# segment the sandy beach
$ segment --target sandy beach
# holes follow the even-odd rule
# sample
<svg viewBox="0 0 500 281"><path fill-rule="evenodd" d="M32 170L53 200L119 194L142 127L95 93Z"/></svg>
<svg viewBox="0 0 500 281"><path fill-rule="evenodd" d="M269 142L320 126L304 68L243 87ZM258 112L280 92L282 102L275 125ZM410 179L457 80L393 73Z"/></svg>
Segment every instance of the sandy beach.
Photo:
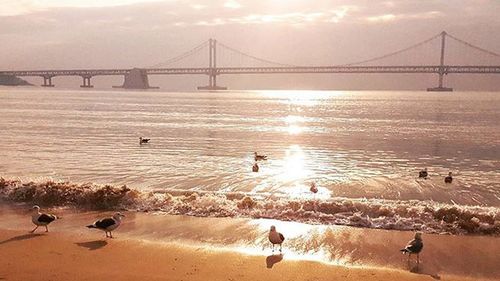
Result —
<svg viewBox="0 0 500 281"><path fill-rule="evenodd" d="M398 252L398 247L406 242L413 233L362 229L356 228L315 226L286 222L259 220L212 218L197 218L181 216L172 216L127 212L127 218L113 239L105 239L103 232L85 229L85 224L106 214L96 212L72 213L67 210L52 210L66 216L52 224L48 234L42 230L33 234L28 233L32 228L29 216L23 208L2 206L0 220L0 280L439 280L498 280L500 270L497 265L499 248L498 237L484 237L437 235L424 235L426 247L421 257L422 262L418 270L412 265L408 269L405 257ZM284 246L283 256L271 252L265 236L265 229L271 224L276 224L290 239Z"/></svg>
<svg viewBox="0 0 500 281"><path fill-rule="evenodd" d="M268 267L282 258L278 255L266 257L246 255L232 252L186 247L170 244L147 243L121 239L95 240L78 239L74 236L60 233L51 233L27 234L26 232L1 230L0 235L2 252L0 263L4 265L0 271L0 280L362 280L431 280L428 276L392 270L368 269L333 266L311 261L281 261L270 269ZM466 280L457 278L446 278L446 280Z"/></svg>

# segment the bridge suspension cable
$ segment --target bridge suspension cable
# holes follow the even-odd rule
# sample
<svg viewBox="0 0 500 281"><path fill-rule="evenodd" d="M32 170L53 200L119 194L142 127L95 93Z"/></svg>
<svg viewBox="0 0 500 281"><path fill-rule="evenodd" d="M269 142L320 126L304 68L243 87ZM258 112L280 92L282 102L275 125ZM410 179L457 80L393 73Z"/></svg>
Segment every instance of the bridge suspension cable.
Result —
<svg viewBox="0 0 500 281"><path fill-rule="evenodd" d="M207 40L188 51L181 54L177 56L149 67L150 68L158 68L167 66L180 61L196 54L202 50L208 47L209 41Z"/></svg>
<svg viewBox="0 0 500 281"><path fill-rule="evenodd" d="M367 63L383 59L400 54L407 51L417 48L436 39L441 36L441 33L438 34L430 38L402 49L380 56L369 59L341 65L339 66L353 66Z"/></svg>
<svg viewBox="0 0 500 281"><path fill-rule="evenodd" d="M219 42L218 41L218 46L222 47L222 48L232 52L236 53L241 56L249 58L263 63L270 64L276 66L278 66L293 67L297 65L286 64L257 57L247 53L243 52L231 47Z"/></svg>
<svg viewBox="0 0 500 281"><path fill-rule="evenodd" d="M479 51L493 56L500 57L500 54L487 50L477 46L465 41L458 38L447 33L447 37L448 37L462 44Z"/></svg>

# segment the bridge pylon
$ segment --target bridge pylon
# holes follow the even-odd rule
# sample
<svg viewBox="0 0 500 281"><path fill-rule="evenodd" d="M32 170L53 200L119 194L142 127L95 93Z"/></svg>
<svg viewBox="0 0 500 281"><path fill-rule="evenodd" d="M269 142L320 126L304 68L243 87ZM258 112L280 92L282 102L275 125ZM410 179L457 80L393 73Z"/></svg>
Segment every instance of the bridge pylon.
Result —
<svg viewBox="0 0 500 281"><path fill-rule="evenodd" d="M217 77L218 73L216 65L216 57L217 59L216 53L217 41L214 39L209 39L209 69L208 67L209 84L206 86L198 86L197 89L200 90L227 90L227 87L217 86Z"/></svg>
<svg viewBox="0 0 500 281"><path fill-rule="evenodd" d="M95 86L91 85L91 81L90 80L92 76L88 75L84 75L83 77L82 75L83 80L83 84L79 86L82 88L92 88Z"/></svg>
<svg viewBox="0 0 500 281"><path fill-rule="evenodd" d="M43 84L40 86L45 87L53 87L56 85L52 84L52 77L54 76L42 76L43 80Z"/></svg>
<svg viewBox="0 0 500 281"><path fill-rule="evenodd" d="M441 34L441 50L440 61L439 74L438 72L439 78L438 83L438 87L428 88L427 91L448 92L450 92L454 90L452 88L444 87L443 84L444 79L444 75L447 75L447 68L444 64L445 58L445 46L447 33L444 30Z"/></svg>

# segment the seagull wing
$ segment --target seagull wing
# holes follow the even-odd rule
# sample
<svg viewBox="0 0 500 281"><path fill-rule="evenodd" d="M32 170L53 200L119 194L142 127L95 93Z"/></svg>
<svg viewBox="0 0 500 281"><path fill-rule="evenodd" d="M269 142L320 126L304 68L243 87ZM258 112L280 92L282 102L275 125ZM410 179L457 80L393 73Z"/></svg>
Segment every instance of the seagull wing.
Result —
<svg viewBox="0 0 500 281"><path fill-rule="evenodd" d="M284 234L278 233L281 241L282 243L285 239L286 238L282 235Z"/></svg>
<svg viewBox="0 0 500 281"><path fill-rule="evenodd" d="M57 217L53 215L49 214L41 214L38 219L38 221L43 223L47 223L47 224L55 220Z"/></svg>
<svg viewBox="0 0 500 281"><path fill-rule="evenodd" d="M419 253L423 248L423 242L420 240L415 239L411 241L410 241L407 246L403 249L405 252L412 253Z"/></svg>
<svg viewBox="0 0 500 281"><path fill-rule="evenodd" d="M106 229L111 226L115 224L116 223L114 219L110 218L104 218L106 219L99 220L94 223L95 226L100 229Z"/></svg>

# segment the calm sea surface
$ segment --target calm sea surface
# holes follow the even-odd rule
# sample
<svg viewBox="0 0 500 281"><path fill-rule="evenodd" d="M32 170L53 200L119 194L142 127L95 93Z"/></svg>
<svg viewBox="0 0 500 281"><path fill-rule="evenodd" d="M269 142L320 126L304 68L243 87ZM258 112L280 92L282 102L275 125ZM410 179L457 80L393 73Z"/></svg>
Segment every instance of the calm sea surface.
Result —
<svg viewBox="0 0 500 281"><path fill-rule="evenodd" d="M270 193L293 197L308 196L310 183L314 181L321 191L317 196L332 197L434 200L447 203L500 206L500 93L478 92L433 93L423 92L367 92L269 91L189 92L185 93L110 91L89 91L0 88L0 176L28 180L49 179L126 185L145 190L193 189L206 191ZM269 160L260 162L260 173L252 173L253 151L268 155ZM415 177L424 166L430 171L430 180L420 180ZM443 178L450 170L454 175L454 184L443 184ZM139 146L139 136L151 138L151 144Z"/></svg>

